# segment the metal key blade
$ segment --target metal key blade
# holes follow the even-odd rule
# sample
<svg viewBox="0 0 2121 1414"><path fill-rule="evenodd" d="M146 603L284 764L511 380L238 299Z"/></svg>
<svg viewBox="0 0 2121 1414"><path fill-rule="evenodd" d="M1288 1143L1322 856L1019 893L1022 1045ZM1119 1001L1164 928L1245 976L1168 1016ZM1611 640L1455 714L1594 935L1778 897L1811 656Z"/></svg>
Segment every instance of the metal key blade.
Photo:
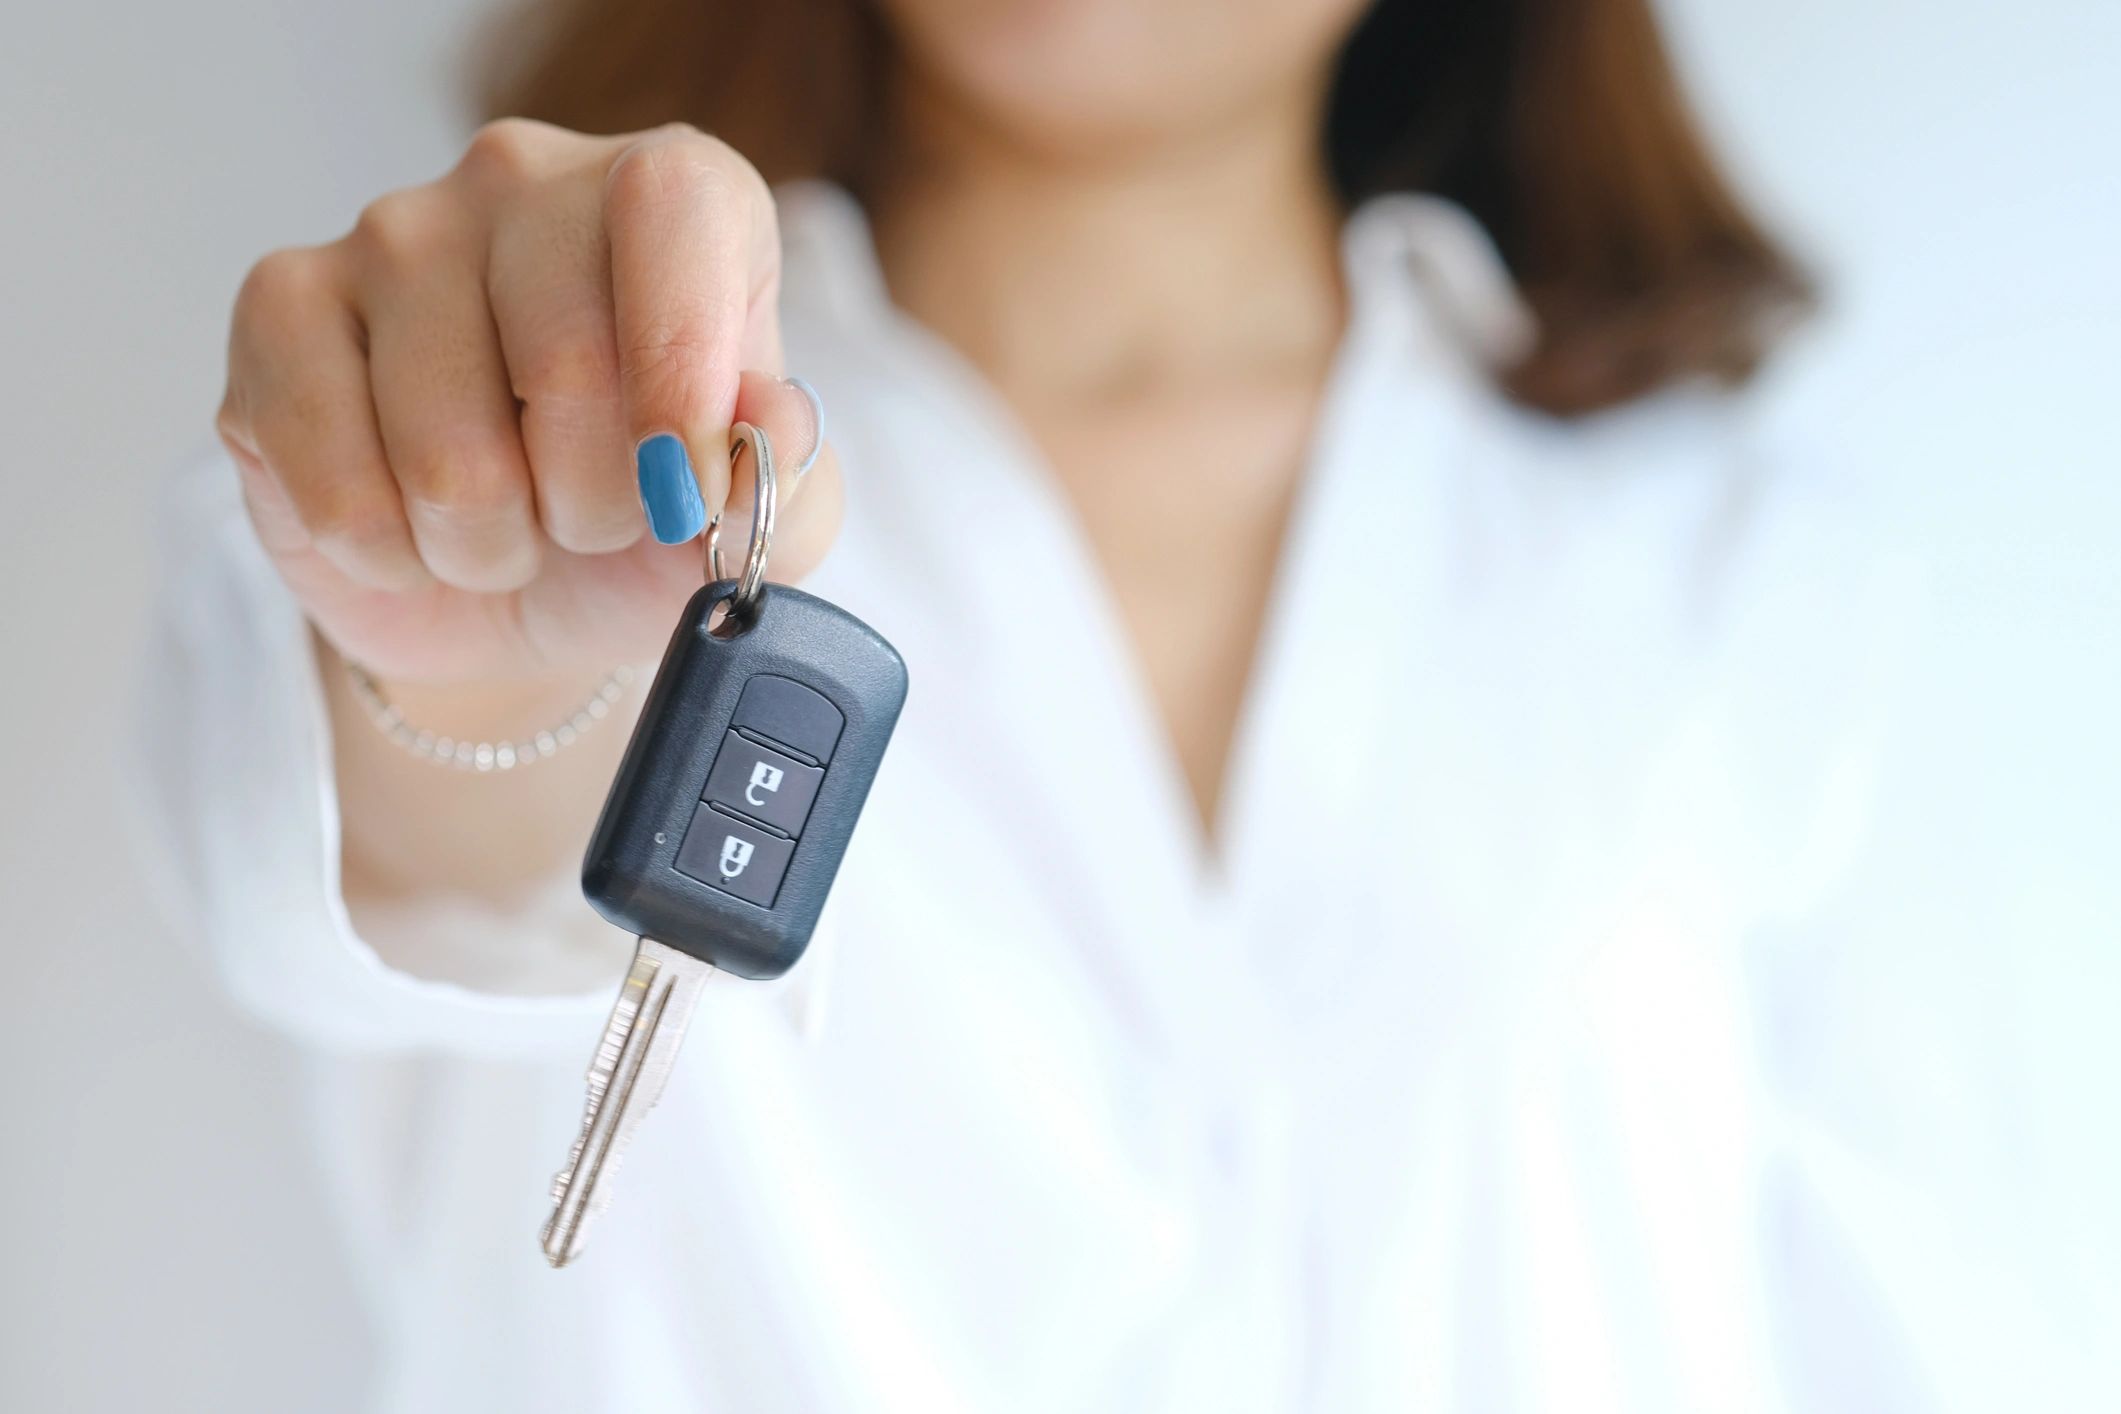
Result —
<svg viewBox="0 0 2121 1414"><path fill-rule="evenodd" d="M708 963L643 937L588 1071L584 1120L565 1169L557 1175L553 1188L554 1210L541 1235L545 1256L554 1267L564 1266L579 1253L585 1228L609 1203L611 1177L627 1143L664 1088L705 980L714 971Z"/></svg>

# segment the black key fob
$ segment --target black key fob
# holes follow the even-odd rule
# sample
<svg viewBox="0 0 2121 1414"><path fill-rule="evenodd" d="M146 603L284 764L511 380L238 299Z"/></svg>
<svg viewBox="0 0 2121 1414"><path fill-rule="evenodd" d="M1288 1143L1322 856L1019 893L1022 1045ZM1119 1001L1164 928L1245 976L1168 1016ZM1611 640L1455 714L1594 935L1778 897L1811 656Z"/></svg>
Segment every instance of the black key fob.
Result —
<svg viewBox="0 0 2121 1414"><path fill-rule="evenodd" d="M582 883L589 902L612 924L750 979L776 978L794 965L809 941L901 710L909 679L897 650L869 626L827 601L781 585L762 586L748 615L716 616L738 587L724 580L694 594L666 651L587 850Z"/></svg>

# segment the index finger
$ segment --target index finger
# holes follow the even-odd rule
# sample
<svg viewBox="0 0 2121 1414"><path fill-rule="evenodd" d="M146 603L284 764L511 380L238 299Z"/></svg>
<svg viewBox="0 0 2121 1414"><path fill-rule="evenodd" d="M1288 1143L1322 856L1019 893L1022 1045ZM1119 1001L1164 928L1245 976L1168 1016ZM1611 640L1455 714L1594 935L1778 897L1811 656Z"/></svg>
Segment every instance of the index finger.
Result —
<svg viewBox="0 0 2121 1414"><path fill-rule="evenodd" d="M754 169L729 147L688 128L662 129L629 146L614 160L607 177L603 211L611 254L612 305L623 405L636 451L636 475L652 532L666 544L692 539L728 495L729 439L743 367L780 368L776 299L779 273L779 241L771 195Z"/></svg>

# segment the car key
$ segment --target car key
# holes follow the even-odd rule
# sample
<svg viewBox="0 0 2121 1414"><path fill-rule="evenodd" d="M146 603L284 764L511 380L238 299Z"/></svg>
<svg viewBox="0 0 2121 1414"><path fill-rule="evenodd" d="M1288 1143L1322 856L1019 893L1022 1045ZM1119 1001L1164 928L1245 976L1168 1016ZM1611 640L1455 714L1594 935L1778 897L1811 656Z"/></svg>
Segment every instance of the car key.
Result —
<svg viewBox="0 0 2121 1414"><path fill-rule="evenodd" d="M751 552L739 579L720 578L717 519L707 534L710 582L691 599L667 648L584 858L583 892L603 918L638 935L636 954L590 1066L583 1127L553 1188L554 1210L541 1236L545 1255L556 1268L578 1255L586 1226L608 1203L611 1174L623 1148L663 1088L702 986L718 971L756 980L778 977L796 963L807 945L903 703L908 675L896 650L870 627L823 599L763 581L777 502L771 445L758 429L738 423L732 440L754 456L756 490Z"/></svg>

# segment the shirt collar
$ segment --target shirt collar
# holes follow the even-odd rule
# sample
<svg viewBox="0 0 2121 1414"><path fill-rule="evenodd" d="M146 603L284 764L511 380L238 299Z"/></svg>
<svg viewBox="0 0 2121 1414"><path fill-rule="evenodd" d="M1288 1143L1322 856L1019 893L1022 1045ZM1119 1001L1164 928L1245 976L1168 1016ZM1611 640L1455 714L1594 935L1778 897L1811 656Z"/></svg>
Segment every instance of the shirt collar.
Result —
<svg viewBox="0 0 2121 1414"><path fill-rule="evenodd" d="M1350 215L1342 239L1344 266L1358 317L1378 307L1402 307L1434 336L1440 350L1484 374L1515 362L1530 349L1537 327L1488 233L1463 207L1439 197L1401 192L1372 198ZM891 304L865 213L846 189L820 180L786 184L777 191L783 246L784 311L790 318L840 330L889 331L902 317Z"/></svg>

